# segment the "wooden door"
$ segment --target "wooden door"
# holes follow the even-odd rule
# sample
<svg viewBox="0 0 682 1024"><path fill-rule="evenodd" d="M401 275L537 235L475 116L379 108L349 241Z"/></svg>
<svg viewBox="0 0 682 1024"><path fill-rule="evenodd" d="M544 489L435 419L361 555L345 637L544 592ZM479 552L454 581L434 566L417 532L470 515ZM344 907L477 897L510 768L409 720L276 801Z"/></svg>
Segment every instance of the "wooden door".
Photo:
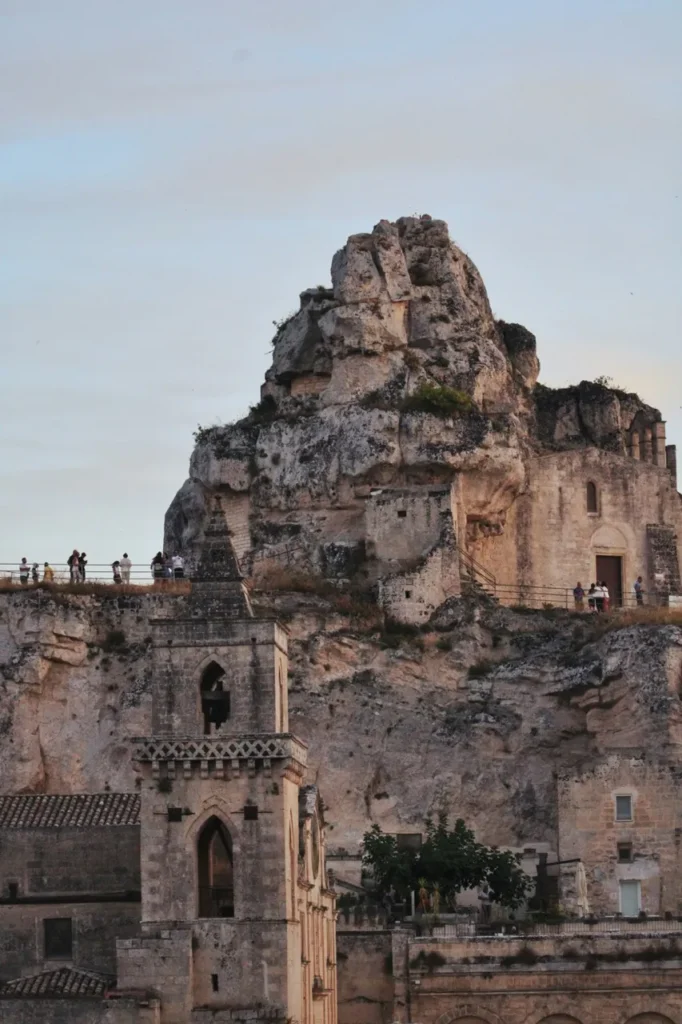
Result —
<svg viewBox="0 0 682 1024"><path fill-rule="evenodd" d="M610 596L610 602L611 606L621 606L623 601L622 566L622 558L619 556L597 556L596 561L596 570L597 580L599 583L606 582Z"/></svg>

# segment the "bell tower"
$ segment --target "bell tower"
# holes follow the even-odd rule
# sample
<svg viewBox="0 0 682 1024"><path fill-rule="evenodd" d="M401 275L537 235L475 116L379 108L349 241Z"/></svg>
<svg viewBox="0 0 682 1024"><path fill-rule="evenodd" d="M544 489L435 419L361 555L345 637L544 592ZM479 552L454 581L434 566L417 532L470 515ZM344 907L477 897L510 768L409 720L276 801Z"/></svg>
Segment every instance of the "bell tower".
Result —
<svg viewBox="0 0 682 1024"><path fill-rule="evenodd" d="M153 735L137 741L135 756L141 776L142 938L119 941L119 987L155 989L162 999L162 1024L192 1021L198 1007L216 1013L259 1007L268 1018L303 1020L300 921L298 908L299 792L306 764L306 745L288 732L287 687L287 633L276 621L255 619L220 503L216 498L189 596L176 599L183 605L180 615L151 620L153 647Z"/></svg>

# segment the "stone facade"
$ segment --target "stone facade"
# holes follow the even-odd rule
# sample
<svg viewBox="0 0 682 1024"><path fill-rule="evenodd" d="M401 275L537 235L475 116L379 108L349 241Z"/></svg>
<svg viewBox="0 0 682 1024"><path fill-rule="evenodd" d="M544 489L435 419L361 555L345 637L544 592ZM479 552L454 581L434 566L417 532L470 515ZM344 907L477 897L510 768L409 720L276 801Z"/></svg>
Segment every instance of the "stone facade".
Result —
<svg viewBox="0 0 682 1024"><path fill-rule="evenodd" d="M561 776L558 782L559 860L579 859L585 870L590 911L600 915L628 914L682 915L682 803L679 796L682 770L679 766L635 757L612 756L593 769L577 777ZM630 897L635 903L634 908L624 904Z"/></svg>

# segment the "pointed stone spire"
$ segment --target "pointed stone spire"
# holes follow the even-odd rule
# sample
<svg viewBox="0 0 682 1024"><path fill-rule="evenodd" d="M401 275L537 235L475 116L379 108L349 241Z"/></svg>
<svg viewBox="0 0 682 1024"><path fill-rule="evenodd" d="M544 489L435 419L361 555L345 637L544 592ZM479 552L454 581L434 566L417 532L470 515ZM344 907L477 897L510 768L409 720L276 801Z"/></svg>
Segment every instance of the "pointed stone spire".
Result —
<svg viewBox="0 0 682 1024"><path fill-rule="evenodd" d="M248 595L220 498L216 495L211 513L199 551L199 559L192 583L192 603L195 615L203 613L209 615L219 614L231 618L252 618L253 614Z"/></svg>
<svg viewBox="0 0 682 1024"><path fill-rule="evenodd" d="M200 548L199 558L195 578L200 580L223 581L241 581L243 577L222 506L220 497L216 495L211 513Z"/></svg>

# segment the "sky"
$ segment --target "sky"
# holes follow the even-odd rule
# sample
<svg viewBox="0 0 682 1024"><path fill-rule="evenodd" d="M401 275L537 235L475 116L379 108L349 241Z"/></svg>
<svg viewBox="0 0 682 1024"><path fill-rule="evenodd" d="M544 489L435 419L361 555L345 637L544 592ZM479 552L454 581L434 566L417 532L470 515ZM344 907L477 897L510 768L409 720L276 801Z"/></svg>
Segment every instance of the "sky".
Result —
<svg viewBox="0 0 682 1024"><path fill-rule="evenodd" d="M164 512L185 478L196 426L233 421L258 399L275 322L295 309L301 289L328 282L331 257L351 233L368 230L381 219L423 212L448 221L452 238L471 256L484 277L495 314L537 334L542 383L556 387L605 374L662 410L670 442L682 443L680 239L682 235L682 2L668 0L239 0L0 0L0 506L1 564L28 560L63 562L74 546L107 565L126 549L135 562L147 563L161 544Z"/></svg>

